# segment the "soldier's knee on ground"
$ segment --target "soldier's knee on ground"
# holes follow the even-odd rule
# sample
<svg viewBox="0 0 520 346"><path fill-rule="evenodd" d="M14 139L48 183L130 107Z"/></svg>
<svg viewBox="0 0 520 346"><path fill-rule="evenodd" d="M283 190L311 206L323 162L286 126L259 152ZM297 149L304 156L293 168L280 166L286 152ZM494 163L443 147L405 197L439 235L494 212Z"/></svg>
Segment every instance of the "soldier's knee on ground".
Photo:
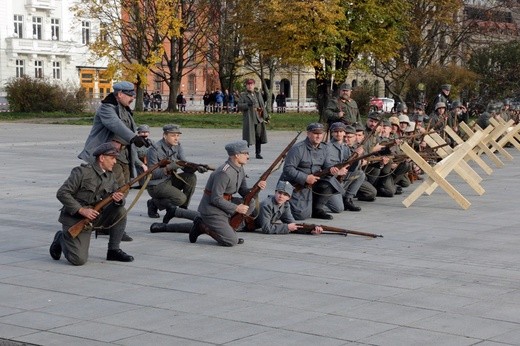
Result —
<svg viewBox="0 0 520 346"><path fill-rule="evenodd" d="M68 253L66 254L65 255L66 259L73 265L77 266L81 266L85 264L87 262L87 258L82 258L78 256L73 254Z"/></svg>

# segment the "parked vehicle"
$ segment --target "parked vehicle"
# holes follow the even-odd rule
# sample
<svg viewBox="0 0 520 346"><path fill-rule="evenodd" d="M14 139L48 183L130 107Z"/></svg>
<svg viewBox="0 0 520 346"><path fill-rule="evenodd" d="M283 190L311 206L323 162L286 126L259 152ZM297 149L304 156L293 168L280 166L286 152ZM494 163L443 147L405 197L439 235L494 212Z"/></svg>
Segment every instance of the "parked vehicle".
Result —
<svg viewBox="0 0 520 346"><path fill-rule="evenodd" d="M395 102L394 99L384 97L380 98L373 97L370 101L370 110L373 110L387 112L391 112L394 107Z"/></svg>

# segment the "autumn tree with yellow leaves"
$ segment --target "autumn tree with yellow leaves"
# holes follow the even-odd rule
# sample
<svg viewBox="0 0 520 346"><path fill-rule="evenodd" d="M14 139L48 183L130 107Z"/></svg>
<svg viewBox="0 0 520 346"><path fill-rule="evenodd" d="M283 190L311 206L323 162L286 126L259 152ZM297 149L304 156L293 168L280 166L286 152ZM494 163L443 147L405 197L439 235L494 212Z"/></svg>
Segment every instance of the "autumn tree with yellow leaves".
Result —
<svg viewBox="0 0 520 346"><path fill-rule="evenodd" d="M401 45L400 38L407 27L408 22L403 11L409 5L403 0L390 0L383 2L375 0L356 1L334 0L245 0L241 2L242 10L238 12L237 19L242 24L241 29L245 49L250 51L250 55L261 61L280 59L286 63L314 67L318 91L318 107L321 113L338 85L345 81L349 69L364 57L385 61L395 57Z"/></svg>

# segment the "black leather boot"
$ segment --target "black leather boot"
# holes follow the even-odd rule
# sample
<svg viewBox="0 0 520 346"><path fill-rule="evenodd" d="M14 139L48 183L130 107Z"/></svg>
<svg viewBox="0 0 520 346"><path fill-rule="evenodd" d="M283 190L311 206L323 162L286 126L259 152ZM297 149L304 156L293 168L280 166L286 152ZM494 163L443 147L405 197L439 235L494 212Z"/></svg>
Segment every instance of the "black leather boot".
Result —
<svg viewBox="0 0 520 346"><path fill-rule="evenodd" d="M166 224L162 223L152 223L152 224L150 227L150 232L153 233L166 232Z"/></svg>
<svg viewBox="0 0 520 346"><path fill-rule="evenodd" d="M344 210L347 211L361 211L361 208L355 205L352 198L348 198L344 199Z"/></svg>
<svg viewBox="0 0 520 346"><path fill-rule="evenodd" d="M151 218L158 218L160 217L157 206L154 204L153 199L150 199L147 201L148 215Z"/></svg>
<svg viewBox="0 0 520 346"><path fill-rule="evenodd" d="M174 217L176 212L177 206L176 206L171 205L166 208L167 211L163 219L163 223L166 224Z"/></svg>
<svg viewBox="0 0 520 346"><path fill-rule="evenodd" d="M134 258L133 256L127 254L120 249L116 249L118 250L108 250L107 253L107 261L114 261L127 262L131 262L135 259Z"/></svg>
<svg viewBox="0 0 520 346"><path fill-rule="evenodd" d="M193 225L190 231L189 235L189 239L191 243L195 243L200 235L206 233L209 229L202 221L202 217L196 217L193 223Z"/></svg>
<svg viewBox="0 0 520 346"><path fill-rule="evenodd" d="M58 231L55 235L52 243L49 249L49 250L51 257L55 260L59 260L61 256L62 252L62 248L61 245L60 240L62 233L62 231Z"/></svg>

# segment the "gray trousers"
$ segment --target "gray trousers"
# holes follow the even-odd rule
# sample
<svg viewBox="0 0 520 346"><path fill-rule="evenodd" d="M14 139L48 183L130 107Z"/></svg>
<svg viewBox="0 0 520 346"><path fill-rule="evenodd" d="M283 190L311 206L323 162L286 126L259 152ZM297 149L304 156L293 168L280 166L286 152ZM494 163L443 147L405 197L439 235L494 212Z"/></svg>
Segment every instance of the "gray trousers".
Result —
<svg viewBox="0 0 520 346"><path fill-rule="evenodd" d="M342 195L338 193L331 195L326 204L332 213L339 213L344 211L344 199L352 199L358 192L366 177L364 172L360 170L357 170L353 172L348 172L343 181L343 187L346 192Z"/></svg>
<svg viewBox="0 0 520 346"><path fill-rule="evenodd" d="M213 232L209 235L217 241L219 245L228 247L233 246L238 244L238 236L236 231L230 226L229 221L229 217L225 215L201 215L202 220L205 225ZM255 200L254 202L254 198L249 205L248 215L254 212ZM242 198L237 198L233 197L231 201L237 205L243 202ZM241 229L244 223L238 227Z"/></svg>
<svg viewBox="0 0 520 346"><path fill-rule="evenodd" d="M169 179L158 185L153 186L147 185L147 191L152 198L155 205L161 210L168 208L171 205L183 207L187 208L190 202L192 196L195 190L197 179L196 175L193 173L187 173L185 172L178 174L182 180L176 177Z"/></svg>
<svg viewBox="0 0 520 346"><path fill-rule="evenodd" d="M64 225L62 227L62 232L59 239L64 256L71 264L79 266L85 264L88 259L88 253L92 231L83 231L75 238L70 237L68 230L72 225ZM127 210L122 206L118 206L111 202L93 223L93 227L106 227L110 226L120 218L122 217L121 221L120 221L112 227L108 228L109 234L108 250L118 250L124 231L125 231L127 219L125 214Z"/></svg>

